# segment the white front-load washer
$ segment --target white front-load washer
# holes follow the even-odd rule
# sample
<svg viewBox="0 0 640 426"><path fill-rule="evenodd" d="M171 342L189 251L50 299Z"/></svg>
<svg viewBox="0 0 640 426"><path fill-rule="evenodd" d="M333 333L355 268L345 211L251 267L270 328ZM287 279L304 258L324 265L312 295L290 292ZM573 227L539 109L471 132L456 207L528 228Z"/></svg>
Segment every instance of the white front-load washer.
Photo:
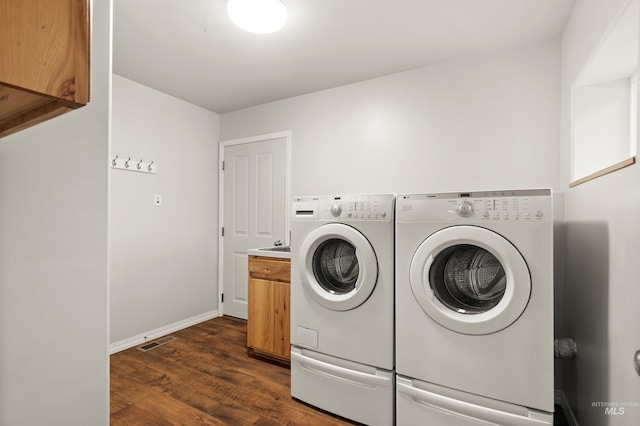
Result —
<svg viewBox="0 0 640 426"><path fill-rule="evenodd" d="M388 425L393 423L394 403L394 194L294 197L291 225L291 391L293 397L334 414L369 425Z"/></svg>
<svg viewBox="0 0 640 426"><path fill-rule="evenodd" d="M554 406L553 295L553 216L551 190L495 191L399 195L396 202L396 409L397 425L428 424L450 425L485 424L524 425L552 424Z"/></svg>

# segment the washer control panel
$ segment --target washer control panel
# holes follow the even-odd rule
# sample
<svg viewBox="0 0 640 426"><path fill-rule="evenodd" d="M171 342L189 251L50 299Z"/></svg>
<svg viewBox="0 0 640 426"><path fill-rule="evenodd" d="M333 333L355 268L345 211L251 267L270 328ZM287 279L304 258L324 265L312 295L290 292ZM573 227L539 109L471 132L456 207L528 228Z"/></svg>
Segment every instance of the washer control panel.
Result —
<svg viewBox="0 0 640 426"><path fill-rule="evenodd" d="M440 220L458 222L480 222L487 221L522 222L551 221L553 216L552 207L551 190L544 189L540 190L492 191L428 194L402 195L398 197L397 206L396 220Z"/></svg>
<svg viewBox="0 0 640 426"><path fill-rule="evenodd" d="M391 194L377 194L373 195L355 195L333 196L309 197L294 197L293 202L293 217L296 219L316 219L341 221L356 220L393 220L395 196Z"/></svg>

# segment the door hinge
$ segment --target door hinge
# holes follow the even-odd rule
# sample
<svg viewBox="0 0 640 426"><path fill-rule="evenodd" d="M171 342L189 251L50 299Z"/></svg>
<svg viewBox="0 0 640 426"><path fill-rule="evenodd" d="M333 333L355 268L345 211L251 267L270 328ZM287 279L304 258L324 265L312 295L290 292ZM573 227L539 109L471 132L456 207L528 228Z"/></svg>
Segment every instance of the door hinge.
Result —
<svg viewBox="0 0 640 426"><path fill-rule="evenodd" d="M223 226L221 229L221 236L224 237L224 233L225 229Z"/></svg>
<svg viewBox="0 0 640 426"><path fill-rule="evenodd" d="M223 159L222 164L222 171L226 170L225 169L225 162Z"/></svg>
<svg viewBox="0 0 640 426"><path fill-rule="evenodd" d="M221 296L221 303L224 303L224 293L222 293Z"/></svg>

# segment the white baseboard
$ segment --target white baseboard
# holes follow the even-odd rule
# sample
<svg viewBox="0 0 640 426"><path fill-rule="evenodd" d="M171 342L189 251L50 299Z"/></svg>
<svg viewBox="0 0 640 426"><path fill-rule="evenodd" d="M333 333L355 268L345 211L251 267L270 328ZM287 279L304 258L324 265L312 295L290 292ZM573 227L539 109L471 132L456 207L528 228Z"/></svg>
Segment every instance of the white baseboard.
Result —
<svg viewBox="0 0 640 426"><path fill-rule="evenodd" d="M559 390L554 390L554 403L560 405L562 408L565 416L568 422L572 426L578 426L577 421L570 407L568 402L565 397L563 392Z"/></svg>
<svg viewBox="0 0 640 426"><path fill-rule="evenodd" d="M110 344L109 349L109 354L113 354L118 352L144 343L166 335L171 333L220 316L218 310L214 310L209 312L180 321L148 332Z"/></svg>

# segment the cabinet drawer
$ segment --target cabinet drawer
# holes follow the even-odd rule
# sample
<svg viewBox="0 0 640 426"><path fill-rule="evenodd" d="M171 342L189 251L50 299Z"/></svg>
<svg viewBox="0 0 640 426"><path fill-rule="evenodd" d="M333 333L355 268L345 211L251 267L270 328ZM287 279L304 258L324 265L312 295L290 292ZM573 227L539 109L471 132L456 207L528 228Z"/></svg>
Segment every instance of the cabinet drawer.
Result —
<svg viewBox="0 0 640 426"><path fill-rule="evenodd" d="M290 282L290 260L286 259L254 256L249 256L249 276L252 278L258 278L273 281Z"/></svg>

